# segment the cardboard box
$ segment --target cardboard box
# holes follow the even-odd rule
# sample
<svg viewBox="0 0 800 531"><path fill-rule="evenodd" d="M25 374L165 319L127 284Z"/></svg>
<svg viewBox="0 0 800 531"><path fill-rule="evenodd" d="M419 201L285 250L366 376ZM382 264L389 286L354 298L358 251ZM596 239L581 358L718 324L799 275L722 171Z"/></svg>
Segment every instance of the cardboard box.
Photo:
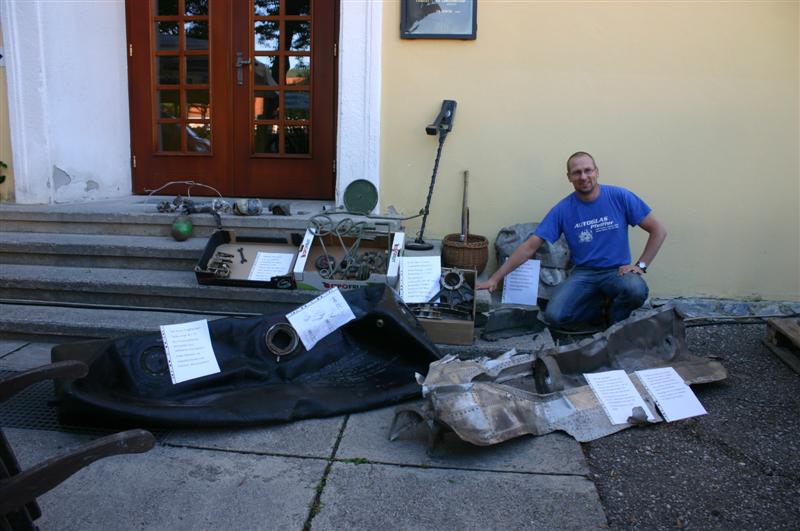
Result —
<svg viewBox="0 0 800 531"><path fill-rule="evenodd" d="M425 330L430 340L435 343L445 344L466 345L472 345L474 340L474 334L476 307L476 299L474 290L477 274L475 270L456 270L462 272L466 284L472 289L473 295L471 315L469 320L456 319L430 319L422 317L417 318Z"/></svg>
<svg viewBox="0 0 800 531"><path fill-rule="evenodd" d="M374 284L387 284L392 287L396 287L399 271L399 260L404 247L405 234L401 232L393 233L365 233L359 243L358 250L359 254L369 251L379 253L384 253L387 261L386 274L371 273L367 280L354 280L322 277L317 269L316 264L317 259L326 253L338 261L342 260L345 253L338 238L334 233L319 237L308 229L303 238L293 270L294 278L298 289L315 290L323 291L335 287L343 290L356 288ZM354 237L343 237L342 241L348 250L356 242Z"/></svg>
<svg viewBox="0 0 800 531"><path fill-rule="evenodd" d="M286 238L274 237L237 236L234 230L218 230L211 235L202 255L195 267L195 273L199 284L208 285L219 285L281 289L296 289L292 270L297 258L297 249L300 239L300 234L289 234ZM251 275L259 257L257 253L265 253L276 256L280 255L280 261L287 264L286 271L266 279L251 279ZM220 252L232 256L227 266L231 272L227 278L220 278L214 274L214 261ZM286 255L291 254L291 261ZM242 263L242 255L246 261Z"/></svg>

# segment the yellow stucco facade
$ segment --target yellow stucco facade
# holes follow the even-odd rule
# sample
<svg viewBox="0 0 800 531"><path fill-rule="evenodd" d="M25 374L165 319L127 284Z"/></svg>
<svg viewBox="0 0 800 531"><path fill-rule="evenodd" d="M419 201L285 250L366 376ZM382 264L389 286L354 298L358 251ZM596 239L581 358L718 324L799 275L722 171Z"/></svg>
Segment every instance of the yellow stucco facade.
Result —
<svg viewBox="0 0 800 531"><path fill-rule="evenodd" d="M5 181L0 184L0 201L4 201L13 200L14 194L13 178L11 158L12 160L10 136L6 73L6 68L0 63L0 161L4 162L8 167L4 168L0 167L0 175L5 175ZM2 28L0 28L0 43L2 43Z"/></svg>
<svg viewBox="0 0 800 531"><path fill-rule="evenodd" d="M412 214L424 205L437 142L423 130L435 116L443 98L459 102L453 132L446 140L425 237L459 232L463 169L470 171L471 232L493 238L502 226L541 219L553 204L572 190L565 177L565 157L583 149L596 155L601 181L628 187L646 200L669 229L669 237L647 276L652 295L800 299L800 90L800 10L798 1L764 2L608 2L480 0L476 41L400 40L398 1L384 3L382 87L381 204ZM632 252L635 258L643 247L644 232L632 228Z"/></svg>

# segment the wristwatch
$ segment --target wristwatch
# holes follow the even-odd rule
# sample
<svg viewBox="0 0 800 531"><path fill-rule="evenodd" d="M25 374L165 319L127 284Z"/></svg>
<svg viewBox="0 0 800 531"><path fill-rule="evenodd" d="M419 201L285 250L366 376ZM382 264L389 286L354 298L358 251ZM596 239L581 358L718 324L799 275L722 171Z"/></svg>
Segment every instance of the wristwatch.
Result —
<svg viewBox="0 0 800 531"><path fill-rule="evenodd" d="M646 273L647 271L647 265L645 262L641 261L640 261L635 265L640 269L641 269L643 273Z"/></svg>

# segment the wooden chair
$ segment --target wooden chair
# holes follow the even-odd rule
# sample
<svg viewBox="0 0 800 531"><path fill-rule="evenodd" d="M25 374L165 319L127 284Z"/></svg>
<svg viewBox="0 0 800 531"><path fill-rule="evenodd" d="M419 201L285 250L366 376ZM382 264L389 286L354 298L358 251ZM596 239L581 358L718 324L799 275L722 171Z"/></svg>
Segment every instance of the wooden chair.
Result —
<svg viewBox="0 0 800 531"><path fill-rule="evenodd" d="M11 530L37 529L33 522L42 515L35 498L57 486L76 472L99 459L113 455L145 452L154 447L155 439L150 432L138 429L113 434L82 445L64 454L48 459L25 470L21 469L9 442L0 427L0 531ZM50 379L76 379L86 376L89 367L78 361L66 361L47 365L19 373L0 381L0 401L6 400L33 384Z"/></svg>

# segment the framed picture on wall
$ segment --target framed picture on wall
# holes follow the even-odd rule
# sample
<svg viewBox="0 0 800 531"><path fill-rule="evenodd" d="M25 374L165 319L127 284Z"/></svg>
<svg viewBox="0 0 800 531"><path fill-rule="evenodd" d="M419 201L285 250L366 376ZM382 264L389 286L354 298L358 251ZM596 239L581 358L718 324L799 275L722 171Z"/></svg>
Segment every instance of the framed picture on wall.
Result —
<svg viewBox="0 0 800 531"><path fill-rule="evenodd" d="M447 1L425 0L401 0L401 28L400 37L406 39L476 39L477 24L476 20L477 0L455 0Z"/></svg>

